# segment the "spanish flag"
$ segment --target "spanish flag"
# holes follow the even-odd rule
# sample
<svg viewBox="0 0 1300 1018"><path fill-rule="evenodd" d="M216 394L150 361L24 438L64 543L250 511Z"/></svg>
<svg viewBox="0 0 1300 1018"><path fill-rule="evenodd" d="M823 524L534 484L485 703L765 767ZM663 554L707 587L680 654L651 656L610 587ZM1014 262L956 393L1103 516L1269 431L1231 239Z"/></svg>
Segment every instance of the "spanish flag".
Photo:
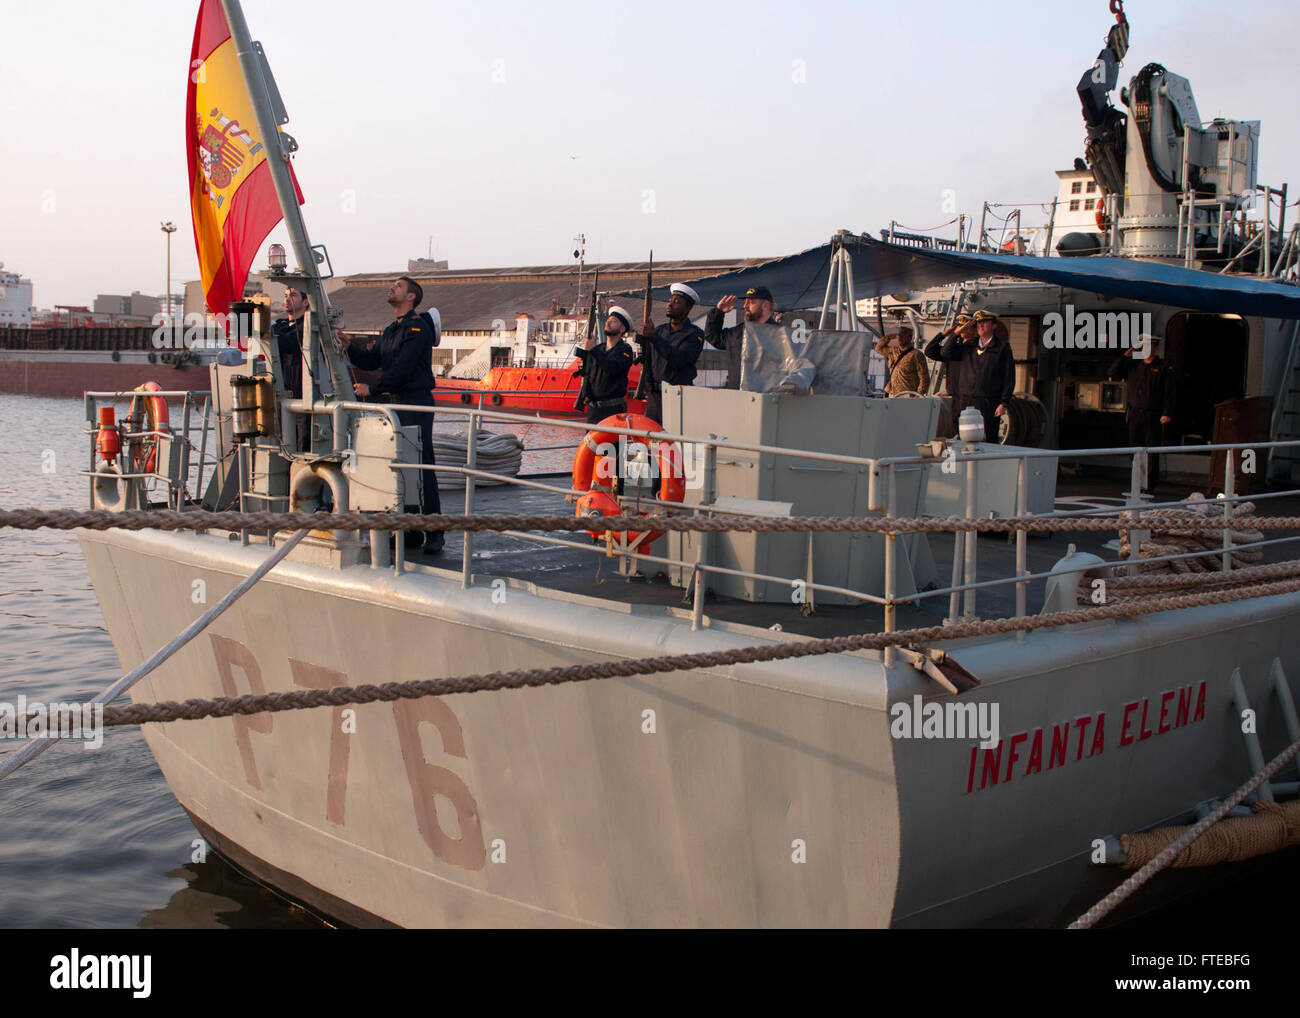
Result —
<svg viewBox="0 0 1300 1018"><path fill-rule="evenodd" d="M230 302L241 299L252 262L264 238L282 218L268 164L268 146L260 136L251 101L220 0L201 0L192 48L187 99L186 137L194 234L206 304L212 313L228 313ZM294 189L299 205L304 201L294 177ZM270 143L273 158L280 158L274 138Z"/></svg>

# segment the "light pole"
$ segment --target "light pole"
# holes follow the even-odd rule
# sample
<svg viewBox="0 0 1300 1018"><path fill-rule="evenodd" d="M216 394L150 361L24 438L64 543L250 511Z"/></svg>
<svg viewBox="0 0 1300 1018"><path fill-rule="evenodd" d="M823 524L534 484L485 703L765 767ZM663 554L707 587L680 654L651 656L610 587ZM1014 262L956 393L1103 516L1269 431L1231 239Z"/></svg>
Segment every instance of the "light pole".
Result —
<svg viewBox="0 0 1300 1018"><path fill-rule="evenodd" d="M172 221L161 222L161 230L166 234L167 242L167 278L166 301L166 315L168 326L172 326L172 298L171 291L170 258L171 236L178 229Z"/></svg>

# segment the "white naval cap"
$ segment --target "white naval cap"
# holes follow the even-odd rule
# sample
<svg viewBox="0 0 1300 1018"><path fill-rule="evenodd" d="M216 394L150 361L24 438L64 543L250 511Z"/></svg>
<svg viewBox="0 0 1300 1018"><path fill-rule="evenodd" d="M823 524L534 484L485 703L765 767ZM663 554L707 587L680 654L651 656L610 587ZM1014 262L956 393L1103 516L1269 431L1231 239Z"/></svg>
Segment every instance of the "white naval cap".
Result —
<svg viewBox="0 0 1300 1018"><path fill-rule="evenodd" d="M631 317L628 311L621 307L616 305L611 307L608 312L609 316L616 316L622 321L627 331L631 332L633 327Z"/></svg>
<svg viewBox="0 0 1300 1018"><path fill-rule="evenodd" d="M1140 361L1153 353L1159 355L1162 345L1162 339L1158 334L1143 332L1138 337L1130 352L1130 356Z"/></svg>
<svg viewBox="0 0 1300 1018"><path fill-rule="evenodd" d="M435 346L439 345L442 333L442 326L441 317L439 309L435 307L430 307L420 314L428 319L434 331L433 344Z"/></svg>
<svg viewBox="0 0 1300 1018"><path fill-rule="evenodd" d="M698 304L700 300L699 296L696 291L686 284L679 283L675 283L670 286L670 292L676 294L680 294L686 298L694 304Z"/></svg>

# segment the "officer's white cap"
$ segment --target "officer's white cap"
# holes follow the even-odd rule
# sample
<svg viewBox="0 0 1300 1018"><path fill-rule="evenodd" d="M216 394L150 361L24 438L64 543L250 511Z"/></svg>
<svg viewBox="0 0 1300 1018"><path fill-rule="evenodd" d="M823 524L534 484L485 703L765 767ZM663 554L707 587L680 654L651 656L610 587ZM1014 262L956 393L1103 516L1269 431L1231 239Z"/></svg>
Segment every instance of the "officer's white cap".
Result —
<svg viewBox="0 0 1300 1018"><path fill-rule="evenodd" d="M695 290L685 284L679 283L675 283L670 286L670 292L683 295L694 304L698 304L700 300L699 296Z"/></svg>
<svg viewBox="0 0 1300 1018"><path fill-rule="evenodd" d="M440 339L442 331L442 325L440 312L435 306L427 309L424 313L429 317L434 329L434 343L436 346Z"/></svg>
<svg viewBox="0 0 1300 1018"><path fill-rule="evenodd" d="M632 331L632 320L629 312L620 306L612 306L609 310L609 315L619 317L628 331Z"/></svg>
<svg viewBox="0 0 1300 1018"><path fill-rule="evenodd" d="M1144 332L1139 335L1131 351L1131 356L1136 359L1143 359L1151 353L1159 353L1162 343L1162 338L1156 334Z"/></svg>

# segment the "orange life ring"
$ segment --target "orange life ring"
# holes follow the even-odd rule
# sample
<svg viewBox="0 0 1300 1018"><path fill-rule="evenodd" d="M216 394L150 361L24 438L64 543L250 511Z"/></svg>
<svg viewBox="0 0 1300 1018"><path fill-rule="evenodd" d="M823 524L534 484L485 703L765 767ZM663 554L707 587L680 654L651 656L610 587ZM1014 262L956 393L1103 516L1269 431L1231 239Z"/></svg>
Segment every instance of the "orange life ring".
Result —
<svg viewBox="0 0 1300 1018"><path fill-rule="evenodd" d="M1104 207L1098 205L1095 212L1095 222L1098 230L1103 233L1108 233L1111 225L1109 216L1107 215Z"/></svg>
<svg viewBox="0 0 1300 1018"><path fill-rule="evenodd" d="M144 473L154 473L157 465L158 436L155 432L169 432L169 412L166 398L159 396L144 396L143 400L146 417L148 435L142 439L138 460ZM137 387L136 392L159 392L163 389L157 382L149 381ZM133 418L135 412L135 397L133 397L130 413Z"/></svg>
<svg viewBox="0 0 1300 1018"><path fill-rule="evenodd" d="M625 413L613 415L600 421L585 437L575 453L572 470L572 487L583 494L579 497L575 516L602 516L633 515L622 508L614 496L616 489L616 466L610 449L617 446L620 437L643 444L654 452L660 480L657 497L660 502L681 503L685 494L685 474L681 450L675 442L652 440L648 435L620 436L600 431L601 427L615 427L656 432L663 431L662 426L644 415ZM647 546L662 536L662 532L648 532L641 545ZM606 530L587 530L594 540L602 539ZM635 540L634 533L621 532L624 541Z"/></svg>

